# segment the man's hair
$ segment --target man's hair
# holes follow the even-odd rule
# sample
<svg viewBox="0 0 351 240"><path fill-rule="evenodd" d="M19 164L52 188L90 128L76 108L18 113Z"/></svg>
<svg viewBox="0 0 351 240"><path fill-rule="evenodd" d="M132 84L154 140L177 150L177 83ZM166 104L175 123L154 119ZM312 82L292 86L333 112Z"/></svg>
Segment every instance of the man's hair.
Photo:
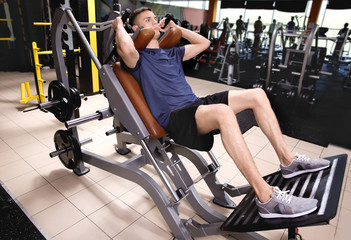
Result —
<svg viewBox="0 0 351 240"><path fill-rule="evenodd" d="M129 19L129 23L132 27L135 23L134 22L137 16L141 13L145 11L152 11L151 8L147 7L143 7L136 9L130 14Z"/></svg>

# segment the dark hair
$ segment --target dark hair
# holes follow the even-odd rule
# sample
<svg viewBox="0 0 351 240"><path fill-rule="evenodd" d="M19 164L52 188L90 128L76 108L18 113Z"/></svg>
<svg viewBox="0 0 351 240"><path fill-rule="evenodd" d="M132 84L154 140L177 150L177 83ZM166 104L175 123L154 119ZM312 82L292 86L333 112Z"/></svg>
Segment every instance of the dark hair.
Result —
<svg viewBox="0 0 351 240"><path fill-rule="evenodd" d="M151 8L147 7L142 7L137 9L136 9L130 14L129 19L129 23L132 27L134 24L135 18L141 13L145 11L152 11Z"/></svg>

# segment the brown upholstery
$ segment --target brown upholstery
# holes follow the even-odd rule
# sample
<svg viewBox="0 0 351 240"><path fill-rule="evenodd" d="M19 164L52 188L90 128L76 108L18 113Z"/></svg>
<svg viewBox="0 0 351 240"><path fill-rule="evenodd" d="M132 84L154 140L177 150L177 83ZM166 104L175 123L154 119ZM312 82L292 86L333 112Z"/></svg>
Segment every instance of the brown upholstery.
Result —
<svg viewBox="0 0 351 240"><path fill-rule="evenodd" d="M121 64L118 62L114 64L113 69L125 91L130 99L132 103L139 115L148 130L150 134L153 138L159 138L167 134L165 130L160 126L153 116L148 106L140 88L139 85L132 75L126 72L121 68Z"/></svg>
<svg viewBox="0 0 351 240"><path fill-rule="evenodd" d="M159 42L160 49L161 48L166 49L175 46L182 36L181 30L180 29L170 28L162 37Z"/></svg>
<svg viewBox="0 0 351 240"><path fill-rule="evenodd" d="M134 38L134 43L135 47L137 50L141 50L145 49L154 36L155 35L155 31L153 29L149 28L141 28L139 32L135 39Z"/></svg>
<svg viewBox="0 0 351 240"><path fill-rule="evenodd" d="M164 136L167 134L163 127L161 127L152 114L147 104L139 85L132 75L123 70L121 66L120 62L116 62L113 67L115 73L120 82L128 96L136 110L149 132L153 138L159 138ZM141 50L145 49L154 36L154 30L147 28L142 28L139 32L134 41L135 46L137 50ZM164 35L160 42L160 48L169 48L174 46L178 42L182 35L181 30L172 28L167 31Z"/></svg>

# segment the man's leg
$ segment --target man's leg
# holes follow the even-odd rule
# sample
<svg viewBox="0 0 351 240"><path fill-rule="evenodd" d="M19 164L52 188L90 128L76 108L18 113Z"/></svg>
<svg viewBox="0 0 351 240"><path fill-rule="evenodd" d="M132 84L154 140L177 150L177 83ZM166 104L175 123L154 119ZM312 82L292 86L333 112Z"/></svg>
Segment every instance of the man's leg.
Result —
<svg viewBox="0 0 351 240"><path fill-rule="evenodd" d="M289 151L284 141L276 118L265 94L261 89L253 89L243 91L229 92L228 99L228 105L223 104L205 105L199 106L195 114L198 131L201 134L205 134L215 129L220 129L222 141L227 152L236 164L238 168L253 188L257 197L256 202L259 214L264 218L287 217L296 217L304 215L316 210L318 201L315 199L297 197L289 195L287 191L282 191L276 187L272 188L267 182L265 182L258 171L250 152L244 140L239 127L235 114L247 108L253 108L257 120L264 132L268 137L277 151L287 159L289 159L288 155L292 156L290 161L294 158L293 154Z"/></svg>
<svg viewBox="0 0 351 240"><path fill-rule="evenodd" d="M246 109L252 109L254 113L257 122L259 126L263 132L267 137L271 143L277 154L280 161L283 165L289 165L294 158L294 156L287 146L284 139L279 125L276 117L272 109L269 101L265 93L262 89L248 89L250 90L236 91L229 91L228 100L228 105L233 109L234 113L238 113Z"/></svg>
<svg viewBox="0 0 351 240"><path fill-rule="evenodd" d="M258 198L261 202L265 202L269 200L274 189L265 182L258 171L250 152L244 140L235 115L231 108L224 104L216 104L214 105L199 106L196 112L195 117L199 133L204 134L216 129L220 129L223 144L228 154L233 160L241 172L255 191Z"/></svg>

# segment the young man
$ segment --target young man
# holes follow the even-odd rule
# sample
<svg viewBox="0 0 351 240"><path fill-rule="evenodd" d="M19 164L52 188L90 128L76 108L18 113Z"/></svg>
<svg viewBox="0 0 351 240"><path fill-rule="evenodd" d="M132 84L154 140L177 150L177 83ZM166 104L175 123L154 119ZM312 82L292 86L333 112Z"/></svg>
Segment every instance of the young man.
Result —
<svg viewBox="0 0 351 240"><path fill-rule="evenodd" d="M236 22L236 34L239 41L243 40L242 39L242 32L244 31L245 27L244 23L242 19L242 15L240 15Z"/></svg>
<svg viewBox="0 0 351 240"><path fill-rule="evenodd" d="M257 122L272 144L280 160L283 176L289 178L307 172L317 171L328 167L330 162L322 159L310 159L302 155L294 156L288 148L284 140L276 118L264 91L260 89L254 89L223 92L202 98L198 98L192 91L185 78L181 62L192 58L209 47L210 41L196 33L178 26L172 20L163 30L164 18L159 25L153 12L148 8L142 8L134 11L130 16L129 22L134 31L140 26L154 29L155 35L144 51L137 51L131 38L124 29L121 17L116 18L112 25L116 33L116 40L117 50L123 61L124 66L139 82L149 107L156 120L164 127L170 136L177 143L200 150L208 150L212 148L214 131L220 131L223 144L228 153L254 190L257 196L256 201L261 216L266 218L279 217L295 217L310 213L317 208L317 200L300 198L289 195L278 188L268 185L260 175L255 165L254 161L242 136L235 114L247 108L253 109ZM170 27L181 29L182 35L190 44L169 49L159 49L158 39L161 31L165 31Z"/></svg>
<svg viewBox="0 0 351 240"><path fill-rule="evenodd" d="M261 35L263 31L263 24L261 20L261 16L260 15L256 21L255 20L254 27L254 42L252 48L253 53L256 54L258 52L261 38Z"/></svg>
<svg viewBox="0 0 351 240"><path fill-rule="evenodd" d="M292 16L291 19L292 20L288 22L286 26L288 34L289 33L294 33L296 29L295 27L294 16ZM288 37L290 46L295 42L295 37Z"/></svg>

